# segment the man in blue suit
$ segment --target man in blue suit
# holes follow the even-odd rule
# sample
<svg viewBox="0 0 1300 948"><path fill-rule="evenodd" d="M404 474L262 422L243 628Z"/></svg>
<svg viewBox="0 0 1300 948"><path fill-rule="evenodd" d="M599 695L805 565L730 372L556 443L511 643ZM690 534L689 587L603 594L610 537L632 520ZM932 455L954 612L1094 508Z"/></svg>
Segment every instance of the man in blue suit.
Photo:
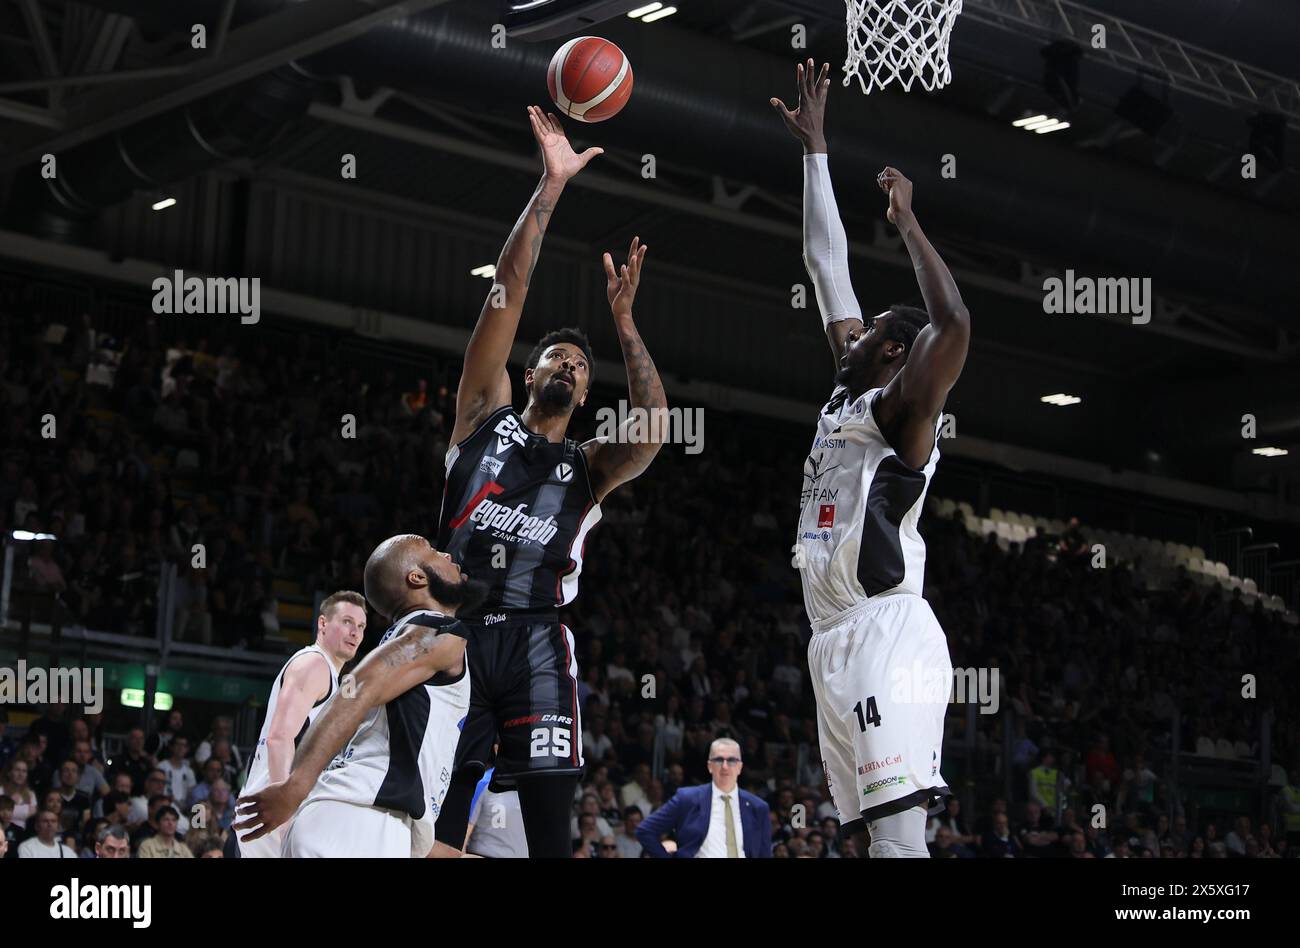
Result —
<svg viewBox="0 0 1300 948"><path fill-rule="evenodd" d="M769 807L761 798L738 788L737 781L743 768L740 746L732 739L720 738L711 745L707 765L713 781L706 785L680 788L665 805L641 822L636 831L636 836L646 851L657 858L771 858L772 849ZM675 833L676 851L671 854L663 845L660 837L669 832Z"/></svg>

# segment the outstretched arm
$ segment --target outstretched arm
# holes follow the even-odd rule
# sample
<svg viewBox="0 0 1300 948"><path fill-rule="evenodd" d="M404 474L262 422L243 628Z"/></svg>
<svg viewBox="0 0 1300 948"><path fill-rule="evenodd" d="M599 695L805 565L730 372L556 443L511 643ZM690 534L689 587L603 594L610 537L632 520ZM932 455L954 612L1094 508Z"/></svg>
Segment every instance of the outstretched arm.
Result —
<svg viewBox="0 0 1300 948"><path fill-rule="evenodd" d="M466 642L462 637L424 626L409 625L366 657L354 672L350 688L335 693L304 737L295 755L288 779L240 799L239 812L242 821L231 827L237 831L252 830L239 838L247 842L264 836L289 820L331 760L342 751L372 709L385 704L441 671L455 671L463 662Z"/></svg>
<svg viewBox="0 0 1300 948"><path fill-rule="evenodd" d="M891 380L881 395L877 416L901 459L915 468L922 466L933 448L935 423L949 392L960 376L968 351L970 336L970 315L949 270L922 231L911 208L912 182L890 166L878 175L878 184L889 196L888 220L898 228L910 255L930 322L918 335L901 371Z"/></svg>
<svg viewBox="0 0 1300 948"><path fill-rule="evenodd" d="M817 73L812 59L797 65L798 108L792 112L777 98L770 100L790 132L804 145L803 235L804 261L813 283L824 326L837 368L844 351L846 337L851 330L862 325L862 312L849 278L847 236L840 218L828 168L828 150L824 134L824 112L830 84L828 63Z"/></svg>
<svg viewBox="0 0 1300 948"><path fill-rule="evenodd" d="M607 293L624 358L628 379L630 408L643 410L648 416L648 424L642 427L649 436L634 443L627 440L628 432L622 430L615 441L597 437L582 446L591 474L593 490L598 502L619 485L636 477L646 469L662 446L666 437L666 398L659 374L637 330L632 314L632 305L639 283L642 265L647 249L635 236L629 249L628 262L615 272L612 256L606 252L603 259L607 280ZM630 418L628 424L634 424L636 419Z"/></svg>
<svg viewBox="0 0 1300 948"><path fill-rule="evenodd" d="M516 335L526 296L549 222L566 182L604 149L590 148L579 155L573 151L557 118L536 107L528 107L530 123L543 156L544 173L530 201L512 231L499 258L493 286L485 302L466 351L464 366L458 389L452 443L457 443L469 435L491 412L510 401L510 384L505 368Z"/></svg>

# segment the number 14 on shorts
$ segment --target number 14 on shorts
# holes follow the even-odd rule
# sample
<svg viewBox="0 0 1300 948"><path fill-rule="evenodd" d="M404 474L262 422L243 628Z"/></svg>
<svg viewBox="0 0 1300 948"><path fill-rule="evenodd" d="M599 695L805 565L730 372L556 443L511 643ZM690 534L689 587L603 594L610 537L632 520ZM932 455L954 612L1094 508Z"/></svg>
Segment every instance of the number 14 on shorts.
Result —
<svg viewBox="0 0 1300 948"><path fill-rule="evenodd" d="M867 725L870 724L875 727L879 727L881 723L881 717L877 708L876 698L872 696L855 704L853 709L857 717L861 732L865 732Z"/></svg>

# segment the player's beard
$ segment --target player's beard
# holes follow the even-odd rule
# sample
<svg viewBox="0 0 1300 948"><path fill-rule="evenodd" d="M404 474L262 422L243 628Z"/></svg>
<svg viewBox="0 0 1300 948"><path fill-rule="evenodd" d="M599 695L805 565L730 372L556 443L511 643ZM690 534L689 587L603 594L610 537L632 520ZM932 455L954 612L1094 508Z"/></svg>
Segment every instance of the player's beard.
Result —
<svg viewBox="0 0 1300 948"><path fill-rule="evenodd" d="M569 409L572 404L574 390L572 386L566 385L553 377L542 386L537 399L548 407L560 409Z"/></svg>
<svg viewBox="0 0 1300 948"><path fill-rule="evenodd" d="M428 582L429 594L441 604L452 607L456 607L458 612L471 610L483 602L491 589L486 582L470 578L463 574L460 582L450 582L441 578L429 566L421 564L421 569L424 573Z"/></svg>

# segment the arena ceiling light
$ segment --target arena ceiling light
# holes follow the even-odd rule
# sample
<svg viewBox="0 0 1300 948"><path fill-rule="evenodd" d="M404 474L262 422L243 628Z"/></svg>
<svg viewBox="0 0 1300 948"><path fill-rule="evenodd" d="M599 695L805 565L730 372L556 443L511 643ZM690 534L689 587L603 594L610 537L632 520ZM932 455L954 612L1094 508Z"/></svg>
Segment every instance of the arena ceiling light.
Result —
<svg viewBox="0 0 1300 948"><path fill-rule="evenodd" d="M1276 457L1285 456L1289 453L1287 449L1280 448L1272 446L1266 446L1252 449L1252 454L1268 457Z"/></svg>
<svg viewBox="0 0 1300 948"><path fill-rule="evenodd" d="M49 533L38 533L25 530L14 530L11 534L11 539L17 542L30 542L53 541L57 541L57 536Z"/></svg>
<svg viewBox="0 0 1300 948"><path fill-rule="evenodd" d="M673 6L665 6L660 2L654 2L630 11L627 16L634 19L639 19L644 23L650 23L674 14L678 9Z"/></svg>
<svg viewBox="0 0 1300 948"><path fill-rule="evenodd" d="M496 274L496 266L492 263L474 268L470 271L472 276L482 277L488 279L494 279Z"/></svg>
<svg viewBox="0 0 1300 948"><path fill-rule="evenodd" d="M1081 403L1081 397L1076 396L1063 393L1057 393L1040 397L1041 402L1053 405L1059 407L1064 407Z"/></svg>
<svg viewBox="0 0 1300 948"><path fill-rule="evenodd" d="M160 211L171 207L177 204L177 200L174 198L168 197L153 203L151 206L154 211Z"/></svg>
<svg viewBox="0 0 1300 948"><path fill-rule="evenodd" d="M1070 127L1070 123L1057 118L1048 116L1041 113L1012 121L1012 126L1041 134L1061 130Z"/></svg>

